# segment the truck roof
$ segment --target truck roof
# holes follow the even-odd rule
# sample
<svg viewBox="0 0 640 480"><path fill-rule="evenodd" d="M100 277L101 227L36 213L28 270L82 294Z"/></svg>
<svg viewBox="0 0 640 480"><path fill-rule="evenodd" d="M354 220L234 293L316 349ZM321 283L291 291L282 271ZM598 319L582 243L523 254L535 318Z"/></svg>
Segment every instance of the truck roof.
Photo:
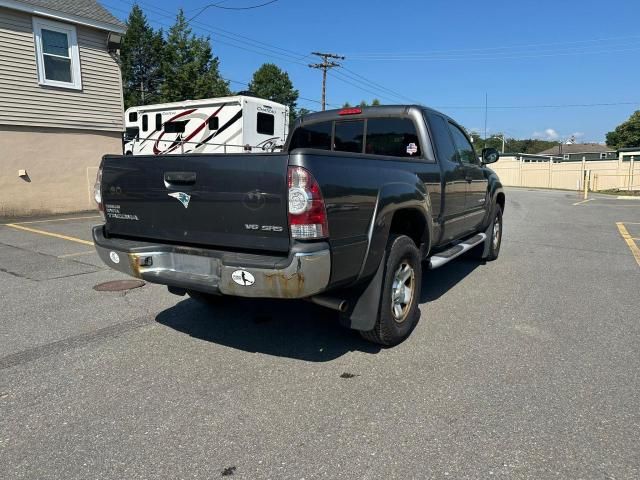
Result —
<svg viewBox="0 0 640 480"><path fill-rule="evenodd" d="M305 124L338 119L346 120L350 118L354 119L358 118L381 117L391 117L408 114L411 110L428 111L435 112L449 119L450 117L443 113L422 105L412 104L404 105L388 105L359 107L357 106L338 109L327 110L323 112L316 112L305 115L298 120L299 124ZM360 109L362 113L348 114L341 114L340 112L350 109Z"/></svg>

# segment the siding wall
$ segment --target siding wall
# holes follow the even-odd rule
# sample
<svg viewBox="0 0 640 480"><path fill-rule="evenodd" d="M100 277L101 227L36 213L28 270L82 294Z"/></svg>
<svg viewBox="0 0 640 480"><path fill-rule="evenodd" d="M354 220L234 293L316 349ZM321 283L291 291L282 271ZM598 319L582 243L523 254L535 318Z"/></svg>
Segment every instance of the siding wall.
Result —
<svg viewBox="0 0 640 480"><path fill-rule="evenodd" d="M38 84L35 49L31 14L0 8L0 103L0 125L12 125L73 128L96 130L123 131L123 104L120 71L116 62L106 50L107 32L76 25L78 41L83 89L79 91L42 86Z"/></svg>
<svg viewBox="0 0 640 480"><path fill-rule="evenodd" d="M31 127L9 127L0 125L0 150L3 154L0 160L0 218L81 211L95 209L95 204L92 199L92 190L101 158L105 154L121 154L122 148L120 132L78 130L74 129ZM18 176L19 170L26 170L28 177L22 178Z"/></svg>

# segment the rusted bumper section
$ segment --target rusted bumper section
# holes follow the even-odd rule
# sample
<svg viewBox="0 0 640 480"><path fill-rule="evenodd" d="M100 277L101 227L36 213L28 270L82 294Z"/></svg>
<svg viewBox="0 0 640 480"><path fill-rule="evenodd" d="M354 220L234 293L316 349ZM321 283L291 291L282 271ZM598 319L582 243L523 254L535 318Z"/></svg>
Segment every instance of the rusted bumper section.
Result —
<svg viewBox="0 0 640 480"><path fill-rule="evenodd" d="M329 283L331 266L331 257L328 243L322 242L294 244L287 257L238 253L105 237L102 225L93 228L93 237L97 252L105 264L111 268L146 281L183 289L218 294L248 297L279 298L305 298L324 291Z"/></svg>

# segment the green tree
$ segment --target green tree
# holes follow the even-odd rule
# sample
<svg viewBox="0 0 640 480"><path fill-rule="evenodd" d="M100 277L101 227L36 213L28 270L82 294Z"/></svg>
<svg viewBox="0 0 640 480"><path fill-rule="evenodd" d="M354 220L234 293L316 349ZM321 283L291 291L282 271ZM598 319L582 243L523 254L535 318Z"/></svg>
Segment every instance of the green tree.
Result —
<svg viewBox="0 0 640 480"><path fill-rule="evenodd" d="M636 147L640 145L640 109L631 115L628 120L619 125L613 131L606 133L606 144L611 147L619 149L620 148Z"/></svg>
<svg viewBox="0 0 640 480"><path fill-rule="evenodd" d="M140 7L134 4L127 20L127 32L123 38L120 53L121 68L125 109L137 105L143 105L159 101L159 93L162 81L162 73L160 67L163 44L163 30L155 31L150 27L144 14Z"/></svg>
<svg viewBox="0 0 640 480"><path fill-rule="evenodd" d="M368 106L367 102L364 100L362 100L359 104L360 109L361 108L364 108Z"/></svg>
<svg viewBox="0 0 640 480"><path fill-rule="evenodd" d="M298 115L296 104L299 94L298 90L294 89L293 84L289 77L288 73L272 63L265 63L259 69L254 72L251 82L249 84L249 90L259 97L274 101L288 106L290 110L290 117L293 121Z"/></svg>
<svg viewBox="0 0 640 480"><path fill-rule="evenodd" d="M351 108L351 104L347 101L348 102L344 102L344 105L343 103L342 108Z"/></svg>
<svg viewBox="0 0 640 480"><path fill-rule="evenodd" d="M376 98L374 98L371 103L372 106L380 106L381 104L380 100Z"/></svg>
<svg viewBox="0 0 640 480"><path fill-rule="evenodd" d="M209 37L198 37L194 35L186 20L181 8L177 15L175 24L169 29L162 58L162 70L164 81L161 89L163 100L167 102L194 99L225 96L230 94L229 84L219 74L219 59L213 55Z"/></svg>

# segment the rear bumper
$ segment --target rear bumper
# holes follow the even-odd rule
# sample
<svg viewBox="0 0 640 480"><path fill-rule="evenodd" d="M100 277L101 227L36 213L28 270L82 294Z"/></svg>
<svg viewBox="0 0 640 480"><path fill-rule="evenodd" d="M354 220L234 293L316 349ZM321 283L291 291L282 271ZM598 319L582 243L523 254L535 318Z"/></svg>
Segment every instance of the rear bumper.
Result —
<svg viewBox="0 0 640 480"><path fill-rule="evenodd" d="M131 276L151 282L184 289L216 294L249 297L278 298L302 298L312 296L325 290L330 280L331 260L329 245L324 242L294 245L288 257L236 253L198 248L145 242L116 238L105 238L102 225L93 228L93 237L97 252L106 265Z"/></svg>

